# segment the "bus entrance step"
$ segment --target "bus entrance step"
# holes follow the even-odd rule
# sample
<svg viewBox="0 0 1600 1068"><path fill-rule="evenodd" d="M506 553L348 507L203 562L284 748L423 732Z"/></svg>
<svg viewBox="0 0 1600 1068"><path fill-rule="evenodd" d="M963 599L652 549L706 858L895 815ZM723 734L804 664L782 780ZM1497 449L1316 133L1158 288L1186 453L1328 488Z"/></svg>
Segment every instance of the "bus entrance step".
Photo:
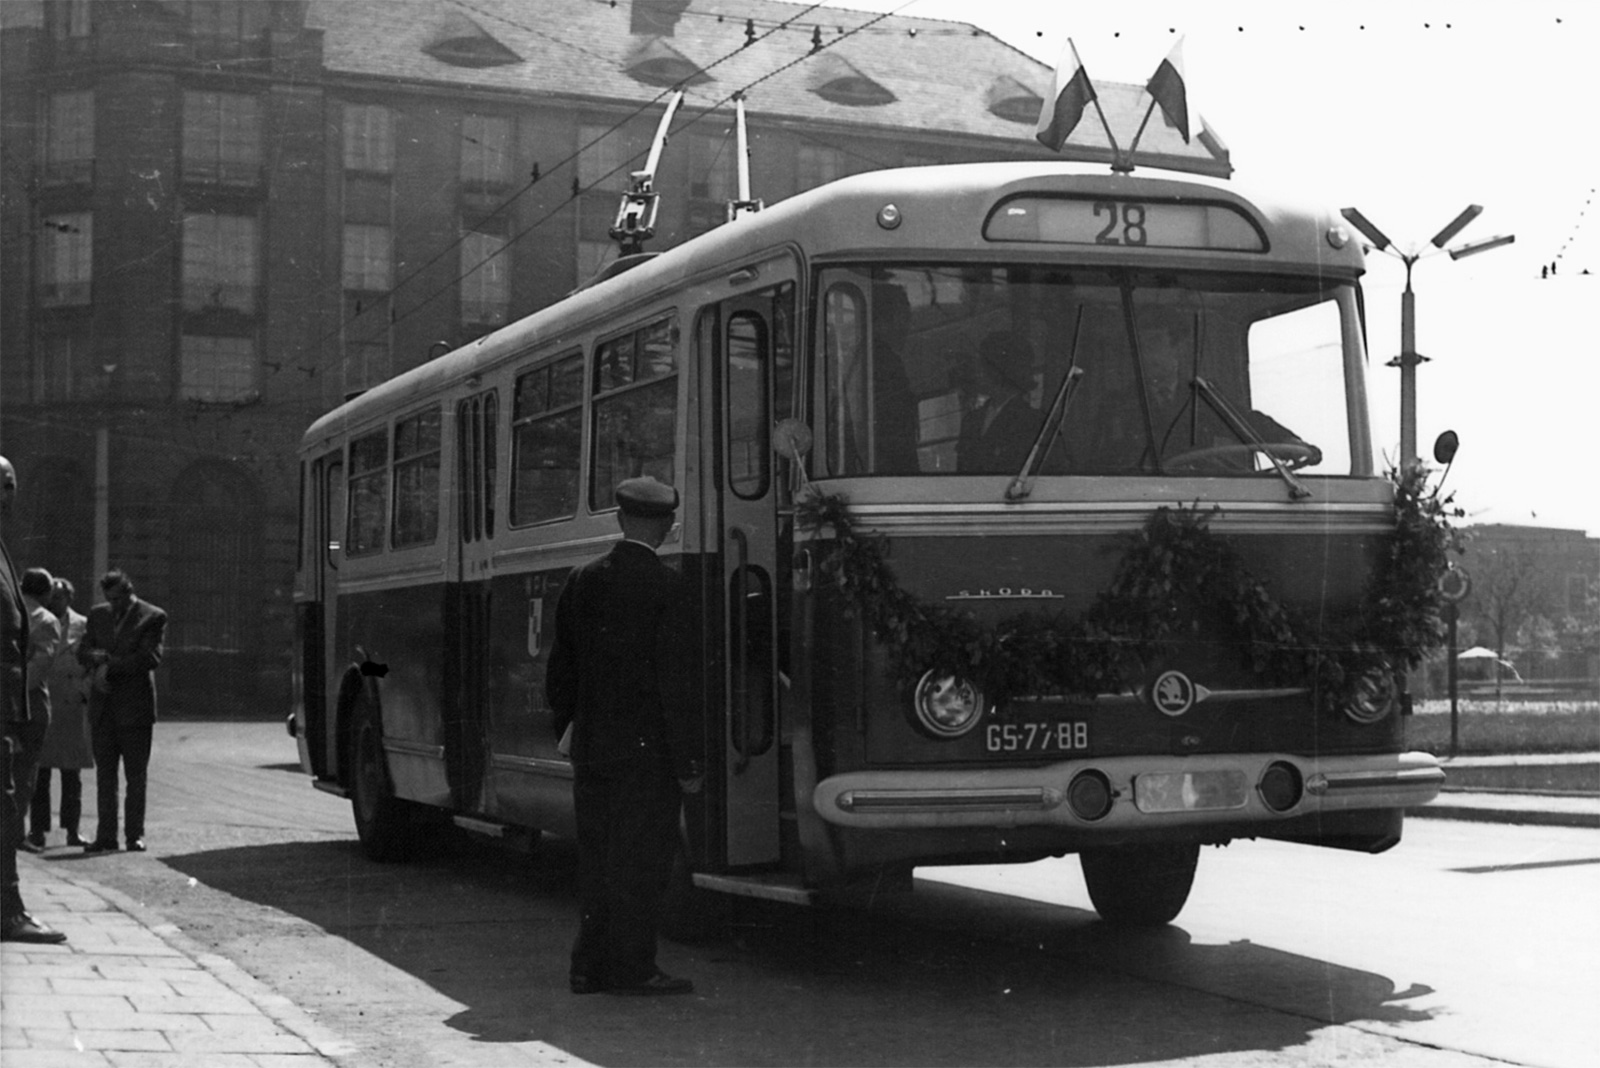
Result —
<svg viewBox="0 0 1600 1068"><path fill-rule="evenodd" d="M781 873L767 873L747 875L697 873L692 874L695 887L721 893L776 901L789 904L812 905L817 901L817 891L802 885L797 876Z"/></svg>
<svg viewBox="0 0 1600 1068"><path fill-rule="evenodd" d="M453 815L452 820L455 825L465 830L488 837L499 838L506 837L510 829L505 824L461 815Z"/></svg>

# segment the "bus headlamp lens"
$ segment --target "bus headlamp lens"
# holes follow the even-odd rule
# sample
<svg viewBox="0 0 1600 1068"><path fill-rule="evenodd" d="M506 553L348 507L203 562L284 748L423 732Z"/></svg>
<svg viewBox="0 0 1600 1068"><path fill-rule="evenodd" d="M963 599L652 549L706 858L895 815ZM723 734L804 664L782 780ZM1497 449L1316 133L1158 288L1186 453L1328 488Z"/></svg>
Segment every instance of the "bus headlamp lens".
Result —
<svg viewBox="0 0 1600 1068"><path fill-rule="evenodd" d="M919 680L913 695L913 704L918 727L937 738L955 738L966 734L978 724L983 710L982 692L974 683L962 677L929 671Z"/></svg>
<svg viewBox="0 0 1600 1068"><path fill-rule="evenodd" d="M1398 693L1394 674L1386 665L1365 670L1356 680L1343 712L1352 720L1361 724L1373 724L1382 720L1395 708Z"/></svg>

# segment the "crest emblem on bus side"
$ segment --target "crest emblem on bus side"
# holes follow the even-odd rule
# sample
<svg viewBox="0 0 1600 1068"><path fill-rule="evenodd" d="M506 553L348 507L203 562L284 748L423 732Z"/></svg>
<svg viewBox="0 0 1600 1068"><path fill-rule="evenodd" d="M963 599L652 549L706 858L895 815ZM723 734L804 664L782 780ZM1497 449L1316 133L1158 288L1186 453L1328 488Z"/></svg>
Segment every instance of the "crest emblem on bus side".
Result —
<svg viewBox="0 0 1600 1068"><path fill-rule="evenodd" d="M1159 675L1151 687L1151 700L1158 711L1167 716L1175 717L1184 714L1194 705L1196 697L1196 689L1192 681L1182 671L1170 670Z"/></svg>

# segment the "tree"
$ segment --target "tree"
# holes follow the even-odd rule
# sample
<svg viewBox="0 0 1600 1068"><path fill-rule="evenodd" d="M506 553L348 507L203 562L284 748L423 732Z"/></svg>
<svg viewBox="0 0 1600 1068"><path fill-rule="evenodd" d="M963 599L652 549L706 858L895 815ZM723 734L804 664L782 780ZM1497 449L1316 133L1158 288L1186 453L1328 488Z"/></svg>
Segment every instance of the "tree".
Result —
<svg viewBox="0 0 1600 1068"><path fill-rule="evenodd" d="M1558 588L1530 548L1502 541L1491 541L1469 536L1463 562L1472 577L1472 591L1463 605L1464 615L1470 616L1479 641L1491 645L1499 659L1529 650L1554 655L1558 650L1555 621L1564 615ZM1503 671L1497 660L1495 677L1497 700L1500 695Z"/></svg>

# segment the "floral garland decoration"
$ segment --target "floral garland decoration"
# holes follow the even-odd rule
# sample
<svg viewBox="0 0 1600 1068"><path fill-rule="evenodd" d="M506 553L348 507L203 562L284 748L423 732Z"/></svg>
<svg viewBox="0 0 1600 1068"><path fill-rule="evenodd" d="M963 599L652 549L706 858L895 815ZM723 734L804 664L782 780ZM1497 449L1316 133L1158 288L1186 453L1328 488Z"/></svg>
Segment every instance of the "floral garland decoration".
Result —
<svg viewBox="0 0 1600 1068"><path fill-rule="evenodd" d="M1312 628L1279 603L1264 584L1251 575L1237 552L1209 532L1210 512L1183 506L1158 508L1130 541L1109 585L1076 620L1059 613L1026 612L986 628L968 611L919 601L900 587L887 560L887 537L857 532L843 495L812 492L796 503L799 520L807 529L831 528L835 545L819 567L885 647L893 677L909 687L928 669L971 677L999 701L1012 694L1054 692L1083 695L1124 690L1139 679L1141 668L1159 649L1200 628L1200 605L1257 674L1275 681L1311 684L1327 701L1345 699L1369 670L1386 662L1413 667L1444 639L1443 598L1437 583L1459 541L1448 519L1463 513L1426 489L1427 471L1419 465L1403 473L1390 471L1398 522L1370 577L1355 633L1337 644L1314 640Z"/></svg>

